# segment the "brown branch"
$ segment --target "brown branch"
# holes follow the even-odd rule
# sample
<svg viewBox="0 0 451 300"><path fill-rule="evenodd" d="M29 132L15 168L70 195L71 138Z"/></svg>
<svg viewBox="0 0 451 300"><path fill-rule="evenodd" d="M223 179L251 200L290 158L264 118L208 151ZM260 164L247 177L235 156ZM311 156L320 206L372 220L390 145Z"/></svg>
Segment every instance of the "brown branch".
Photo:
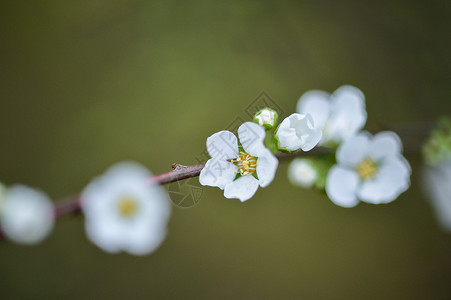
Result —
<svg viewBox="0 0 451 300"><path fill-rule="evenodd" d="M204 168L205 164L201 164L189 166L185 166L180 164L173 163L172 168L173 170L168 172L156 175L148 179L149 182L153 181L161 185L186 179L199 176L200 172ZM54 214L55 212L55 218L59 218L66 215L74 214L78 214L80 211L80 200L79 196L75 196L59 202L55 204ZM287 154L281 153L276 155L280 161L295 156L306 156L317 155L331 152L329 148L319 147L307 152L303 152L301 151L295 154Z"/></svg>

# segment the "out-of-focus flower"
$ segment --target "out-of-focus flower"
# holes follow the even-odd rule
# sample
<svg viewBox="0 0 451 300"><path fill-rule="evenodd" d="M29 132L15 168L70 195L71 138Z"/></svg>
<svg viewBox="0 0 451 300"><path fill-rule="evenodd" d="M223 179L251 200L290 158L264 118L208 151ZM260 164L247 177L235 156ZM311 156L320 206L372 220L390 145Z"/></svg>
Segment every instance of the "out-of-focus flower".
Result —
<svg viewBox="0 0 451 300"><path fill-rule="evenodd" d="M1 219L1 226L4 233L11 241L22 244L29 245L37 244L46 238L52 229L54 224L54 214L52 202L48 196L44 193L35 189L22 185L15 185L7 189L2 202Z"/></svg>
<svg viewBox="0 0 451 300"><path fill-rule="evenodd" d="M432 131L427 141L423 146L423 155L425 162L423 169L423 189L428 197L435 212L439 224L447 231L451 231L451 144L451 117L442 117L438 122L438 126Z"/></svg>
<svg viewBox="0 0 451 300"><path fill-rule="evenodd" d="M451 160L447 160L437 165L433 166L428 165L423 168L423 187L434 209L439 224L447 231L451 231Z"/></svg>
<svg viewBox="0 0 451 300"><path fill-rule="evenodd" d="M305 93L300 97L297 106L297 112L303 114L308 113L312 115L316 127L322 129L323 134L320 145L334 144L338 144L352 136L362 129L366 122L367 116L365 105L365 98L363 93L356 87L346 85L339 88L332 94L318 90L312 90Z"/></svg>
<svg viewBox="0 0 451 300"><path fill-rule="evenodd" d="M402 145L398 136L392 132L382 132L372 137L369 133L363 132L350 138L340 145L336 154L337 164L331 168L327 176L326 189L327 194L332 201L336 204L345 207L352 207L356 205L359 199L365 202L375 204L388 203L395 199L410 186L410 179L411 169L409 164L405 158L401 155Z"/></svg>
<svg viewBox="0 0 451 300"><path fill-rule="evenodd" d="M304 158L295 158L290 164L288 171L288 178L292 184L308 188L313 186L318 178L318 173L311 161L311 160Z"/></svg>
<svg viewBox="0 0 451 300"><path fill-rule="evenodd" d="M284 119L276 131L275 138L277 146L280 151L292 153L300 150L309 151L317 145L321 138L322 132L320 128L315 128L311 114L302 115L302 114L295 113Z"/></svg>
<svg viewBox="0 0 451 300"><path fill-rule="evenodd" d="M276 111L270 108L264 108L255 114L253 121L261 126L263 126L266 130L270 130L274 128L276 123L277 123L278 115Z"/></svg>
<svg viewBox="0 0 451 300"><path fill-rule="evenodd" d="M265 187L269 185L274 178L278 163L277 158L264 146L265 132L262 126L251 122L244 122L238 129L238 134L242 147L238 147L238 142L236 137L231 131L221 131L214 134L207 139L207 150L211 157L207 162L200 174L199 181L202 185L218 187L224 191L224 196L229 199L234 198L238 199L243 202L251 198L255 193L259 187Z"/></svg>
<svg viewBox="0 0 451 300"><path fill-rule="evenodd" d="M430 135L428 139L425 143L422 148L423 156L426 163L430 166L441 164L442 162L451 161L451 117L445 117L441 117L436 128L432 130Z"/></svg>
<svg viewBox="0 0 451 300"><path fill-rule="evenodd" d="M150 253L158 248L166 236L168 222L171 210L170 200L165 190L157 184L148 180L152 175L147 169L137 163L120 163L108 169L106 173L92 181L84 190L81 195L81 205L85 218L85 225L88 237L92 242L105 251L111 253L117 253L123 251L136 255L144 255Z"/></svg>

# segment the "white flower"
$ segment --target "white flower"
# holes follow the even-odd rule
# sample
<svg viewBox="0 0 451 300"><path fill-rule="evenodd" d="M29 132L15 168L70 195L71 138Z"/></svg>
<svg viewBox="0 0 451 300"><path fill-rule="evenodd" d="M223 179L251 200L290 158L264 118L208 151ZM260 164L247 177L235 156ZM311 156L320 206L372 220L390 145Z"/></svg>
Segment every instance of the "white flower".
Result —
<svg viewBox="0 0 451 300"><path fill-rule="evenodd" d="M81 195L81 206L86 219L85 224L88 237L95 244L107 252L116 253L123 251L136 255L148 254L158 248L166 236L166 229L171 209L169 198L165 190L157 184L148 180L152 175L147 169L137 163L120 163L110 168L105 174L93 180L84 190Z"/></svg>
<svg viewBox="0 0 451 300"><path fill-rule="evenodd" d="M451 231L451 161L447 160L435 166L426 166L423 170L424 188L431 203L435 211L436 216L439 223L445 230Z"/></svg>
<svg viewBox="0 0 451 300"><path fill-rule="evenodd" d="M307 159L303 158L295 158L290 164L288 171L288 177L292 184L304 187L310 187L314 185L318 177L318 173L316 169L312 165L311 161Z"/></svg>
<svg viewBox="0 0 451 300"><path fill-rule="evenodd" d="M321 129L314 127L314 122L310 114L303 115L303 114L294 113L282 121L275 134L275 137L278 149L285 152L295 152L301 149L304 151L309 151L317 145L321 138L322 134Z"/></svg>
<svg viewBox="0 0 451 300"><path fill-rule="evenodd" d="M268 108L265 108L256 113L256 114L253 121L258 124L264 127L268 130L274 128L277 121L278 115L276 111L272 109Z"/></svg>
<svg viewBox="0 0 451 300"><path fill-rule="evenodd" d="M1 222L2 230L9 239L17 243L30 245L39 243L49 234L53 227L54 223L54 211L52 203L49 197L44 193L35 189L22 185L15 185L6 190L2 205Z"/></svg>
<svg viewBox="0 0 451 300"><path fill-rule="evenodd" d="M327 92L316 90L309 91L303 94L300 98L297 105L297 112L303 114L310 113L315 121L315 126L323 130L323 136L320 144L323 145L330 142L338 144L360 131L366 123L367 115L365 108L365 98L363 93L356 87L346 85L339 88L331 95Z"/></svg>
<svg viewBox="0 0 451 300"><path fill-rule="evenodd" d="M326 184L326 192L330 199L336 204L345 207L353 207L358 203L358 199L365 202L374 204L387 203L395 199L410 186L410 177L411 171L410 166L406 159L401 155L402 145L398 136L392 132L382 132L372 137L369 133L363 132L350 138L340 145L336 154L337 164L331 168L328 174Z"/></svg>
<svg viewBox="0 0 451 300"><path fill-rule="evenodd" d="M199 181L202 185L215 186L224 190L224 196L229 199L236 198L243 202L251 198L255 193L259 187L266 187L273 181L278 164L278 160L263 144L265 137L265 130L260 125L250 122L244 122L238 129L238 134L243 150L239 151L237 139L233 133L229 131L221 131L212 135L208 138L206 143L208 152L212 158L208 160L200 174Z"/></svg>

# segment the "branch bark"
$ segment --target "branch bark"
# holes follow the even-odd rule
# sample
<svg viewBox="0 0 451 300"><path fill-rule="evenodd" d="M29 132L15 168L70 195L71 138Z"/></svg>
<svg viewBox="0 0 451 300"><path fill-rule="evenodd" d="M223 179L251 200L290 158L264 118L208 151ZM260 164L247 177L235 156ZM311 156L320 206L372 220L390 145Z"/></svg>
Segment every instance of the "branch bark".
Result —
<svg viewBox="0 0 451 300"><path fill-rule="evenodd" d="M204 167L206 163L188 166L175 163L172 166L172 171L156 175L148 179L149 182L153 181L161 185L186 179L199 176L200 172ZM75 196L56 203L54 207L54 214L56 219L71 214L78 214L80 211L80 196ZM283 160L297 156L309 156L330 153L330 149L322 147L318 147L308 152L303 152L301 151L295 154L286 154L282 153L275 155L279 160Z"/></svg>

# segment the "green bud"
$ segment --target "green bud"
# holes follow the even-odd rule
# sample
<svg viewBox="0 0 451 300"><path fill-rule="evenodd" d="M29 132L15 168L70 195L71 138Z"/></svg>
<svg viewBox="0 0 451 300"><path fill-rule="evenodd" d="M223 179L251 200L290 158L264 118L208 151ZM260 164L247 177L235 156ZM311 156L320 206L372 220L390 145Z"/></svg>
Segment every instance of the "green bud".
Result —
<svg viewBox="0 0 451 300"><path fill-rule="evenodd" d="M422 148L423 156L427 164L432 165L437 165L443 161L451 159L451 117L442 117L438 122L437 128L432 130L428 139L425 143Z"/></svg>
<svg viewBox="0 0 451 300"><path fill-rule="evenodd" d="M253 122L254 122L264 127L267 131L273 129L277 123L278 115L278 113L274 110L270 108L263 108L254 115Z"/></svg>

